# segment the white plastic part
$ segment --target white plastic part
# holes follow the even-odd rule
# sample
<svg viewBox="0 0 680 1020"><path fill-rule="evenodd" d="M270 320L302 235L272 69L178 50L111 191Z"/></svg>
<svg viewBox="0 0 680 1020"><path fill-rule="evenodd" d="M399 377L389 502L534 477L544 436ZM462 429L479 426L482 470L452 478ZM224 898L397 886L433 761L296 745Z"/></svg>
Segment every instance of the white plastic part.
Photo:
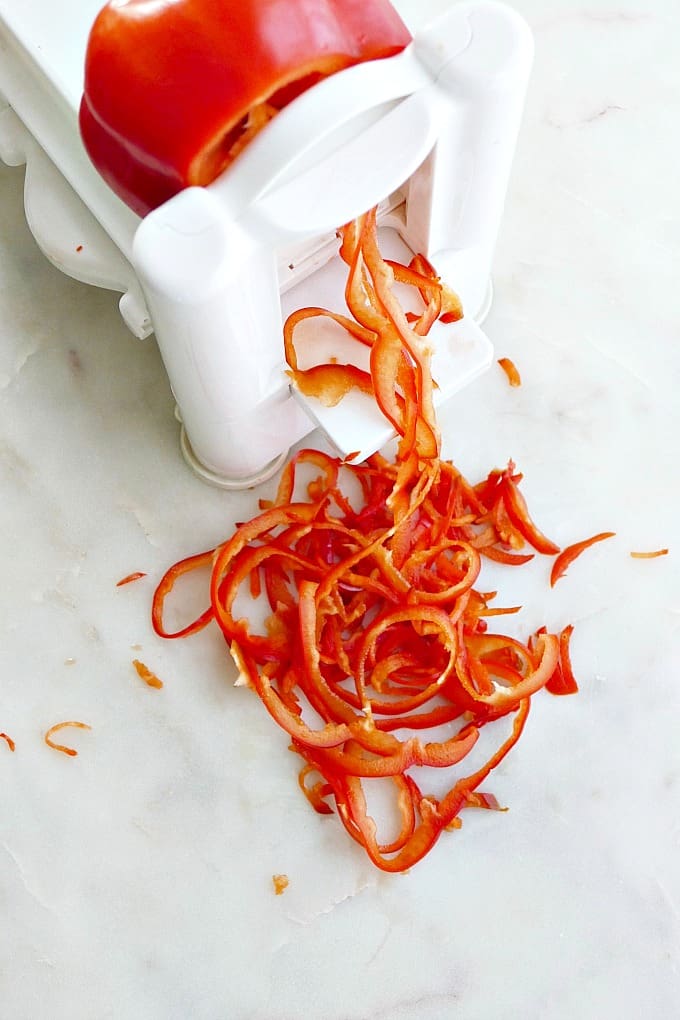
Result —
<svg viewBox="0 0 680 1020"><path fill-rule="evenodd" d="M532 33L518 14L497 3L467 3L436 20L415 41L415 49L424 61L439 67L437 86L450 100L442 110L437 145L409 183L406 233L412 247L427 252L444 279L454 282L466 308L478 310L484 302L521 120L534 49ZM470 31L470 44L443 67L440 62L441 38L446 38L453 16L464 16Z"/></svg>
<svg viewBox="0 0 680 1020"><path fill-rule="evenodd" d="M79 138L77 115L83 84L84 55L89 28L102 5L101 0L61 0L57 5L46 0L0 0L0 159L10 165L26 164L25 203L28 223L43 251L58 268L83 282L121 292L120 311L129 329L140 338L148 336L153 329L137 279L129 260L134 235L140 220L111 190L94 169Z"/></svg>
<svg viewBox="0 0 680 1020"><path fill-rule="evenodd" d="M27 208L33 232L52 261L78 278L126 292L120 308L137 336L154 329L182 419L184 455L201 476L224 486L252 484L274 468L290 446L319 424L340 451L369 453L383 445L390 433L371 401L351 393L333 410L290 393L281 347L282 311L327 300L341 311L340 265L323 268L336 251L335 228L379 202L382 224L390 227L401 255L422 250L463 299L467 317L460 324L435 327L435 373L443 400L489 365L492 347L476 323L488 307L490 271L532 58L531 32L521 18L504 5L486 1L455 4L450 11L416 33L414 43L396 57L351 68L318 84L281 112L251 144L236 163L207 189L187 189L140 222L105 186L88 161L78 137L76 113L82 85L82 65L87 31L101 0L63 0L58 12L42 0L26 0L18 12L11 0L0 0L0 88L12 109L0 110L0 155L8 162L27 161ZM29 181L39 175L42 193L59 206L58 229L45 229L50 214ZM26 129L18 142L17 116Z"/></svg>

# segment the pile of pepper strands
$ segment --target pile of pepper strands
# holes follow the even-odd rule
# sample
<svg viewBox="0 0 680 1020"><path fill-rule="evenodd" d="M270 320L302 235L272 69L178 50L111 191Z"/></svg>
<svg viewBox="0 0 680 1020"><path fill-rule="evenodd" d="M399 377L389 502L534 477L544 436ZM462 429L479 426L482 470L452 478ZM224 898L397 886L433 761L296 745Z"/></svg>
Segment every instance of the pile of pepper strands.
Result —
<svg viewBox="0 0 680 1020"><path fill-rule="evenodd" d="M320 309L302 309L289 318L285 328L286 353L295 384L331 403L354 385L371 392L398 435L398 448L393 461L377 454L361 465L314 450L299 451L284 470L275 499L215 550L185 559L170 569L158 585L153 604L153 627L164 637L188 636L215 620L223 632L242 678L291 740L290 748L304 760L299 784L318 813L333 814L332 802L345 828L378 868L392 873L408 869L426 855L445 829L459 828L461 809L498 807L494 798L478 789L520 738L533 694L543 687L559 695L577 690L569 659L570 626L557 636L540 629L526 644L488 629L487 618L518 610L489 608L494 594L475 589L483 558L518 566L534 555L517 551L527 544L548 556L560 551L530 519L514 466L492 471L480 485L470 485L451 462L440 458L440 437L434 411L429 332L435 320L460 318L460 304L421 255L407 267L384 261L378 249L375 210L342 229L340 255L349 267L345 298L351 318ZM370 350L370 373L340 363L299 370L293 337L297 322L315 315L329 315ZM182 630L168 633L163 623L164 602L179 576L211 564L210 608ZM439 799L421 789L422 776L463 764L484 727L506 715L513 719L493 753L469 774L453 778L448 792ZM370 782L390 783L399 824L389 840L381 843L366 801ZM266 600L268 616L259 633L235 608L237 596ZM393 291L395 281L412 285L420 294L421 313L406 313Z"/></svg>

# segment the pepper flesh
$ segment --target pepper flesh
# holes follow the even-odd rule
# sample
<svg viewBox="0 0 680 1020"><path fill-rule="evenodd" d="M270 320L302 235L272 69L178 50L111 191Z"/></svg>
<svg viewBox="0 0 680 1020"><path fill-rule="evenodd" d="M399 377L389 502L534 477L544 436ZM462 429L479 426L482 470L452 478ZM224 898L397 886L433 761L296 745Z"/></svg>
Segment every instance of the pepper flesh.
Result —
<svg viewBox="0 0 680 1020"><path fill-rule="evenodd" d="M265 110L263 121L320 79L359 62L393 56L411 42L410 33L388 0L164 0L110 0L95 20L88 43L80 118L81 137L96 168L115 192L141 216L185 187L210 183L226 167L246 130L250 113Z"/></svg>

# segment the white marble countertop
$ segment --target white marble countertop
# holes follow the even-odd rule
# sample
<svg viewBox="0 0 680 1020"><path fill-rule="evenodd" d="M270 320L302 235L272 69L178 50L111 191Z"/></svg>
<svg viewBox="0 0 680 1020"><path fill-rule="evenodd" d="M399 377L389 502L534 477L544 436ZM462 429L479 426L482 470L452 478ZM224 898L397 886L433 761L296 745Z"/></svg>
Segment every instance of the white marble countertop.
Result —
<svg viewBox="0 0 680 1020"><path fill-rule="evenodd" d="M0 166L0 728L17 741L14 754L0 741L0 1013L15 1020L216 1020L317 1018L351 1020L671 1018L680 1000L680 600L678 592L680 403L680 201L677 187L680 12L674 0L513 0L536 32L536 62L496 264L495 302L486 326L498 354L516 360L524 385L511 390L496 366L455 400L441 416L447 452L473 480L513 457L524 472L529 507L546 532L563 545L605 529L618 537L595 548L551 592L546 562L499 578L509 601L523 601L522 627L576 625L571 649L581 691L570 700L538 696L520 745L489 785L510 812L473 814L409 874L391 878L375 871L333 818L316 817L297 790L295 760L253 695L233 686L233 667L216 633L164 644L150 630L149 603L154 584L171 561L225 539L233 522L254 511L257 493L226 494L201 484L181 459L170 391L154 341L135 341L119 318L115 296L62 277L39 253L23 219L23 171ZM92 732L72 733L80 756L68 759L44 746L48 726L69 717L87 721ZM165 680L162 692L146 688L135 675L131 659L140 657ZM635 561L629 551L669 546L662 559ZM272 874L287 873L291 884L283 896L273 896ZM149 575L121 589L115 581L136 569Z"/></svg>

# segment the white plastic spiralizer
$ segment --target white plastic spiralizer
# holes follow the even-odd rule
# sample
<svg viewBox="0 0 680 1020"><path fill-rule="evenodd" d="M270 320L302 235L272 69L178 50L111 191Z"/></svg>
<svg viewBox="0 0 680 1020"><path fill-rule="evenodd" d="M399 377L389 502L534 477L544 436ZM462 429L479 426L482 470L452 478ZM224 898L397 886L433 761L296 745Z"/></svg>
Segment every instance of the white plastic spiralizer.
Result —
<svg viewBox="0 0 680 1020"><path fill-rule="evenodd" d="M438 402L444 401L490 365L493 347L479 326L490 306L490 271L534 53L528 25L510 8L487 0L454 3L448 11L415 32L413 44L397 56L352 67L320 82L283 109L210 187L186 189L141 220L115 196L90 164L79 136L77 114L82 91L85 48L101 0L0 0L0 158L10 165L26 164L25 206L28 223L42 251L60 269L81 281L121 292L120 311L130 330L141 338L155 333L176 401L185 459L206 479L228 488L251 485L276 471L290 447L319 425L339 453L371 454L390 438L390 429L369 396L351 392L333 409L291 391L283 357L282 320L293 308L313 304L341 311L345 269L337 256L336 228L377 204L383 246L388 255L403 259L421 251L462 299L466 315L460 322L433 327ZM317 323L316 360L357 360L357 350L335 330Z"/></svg>

